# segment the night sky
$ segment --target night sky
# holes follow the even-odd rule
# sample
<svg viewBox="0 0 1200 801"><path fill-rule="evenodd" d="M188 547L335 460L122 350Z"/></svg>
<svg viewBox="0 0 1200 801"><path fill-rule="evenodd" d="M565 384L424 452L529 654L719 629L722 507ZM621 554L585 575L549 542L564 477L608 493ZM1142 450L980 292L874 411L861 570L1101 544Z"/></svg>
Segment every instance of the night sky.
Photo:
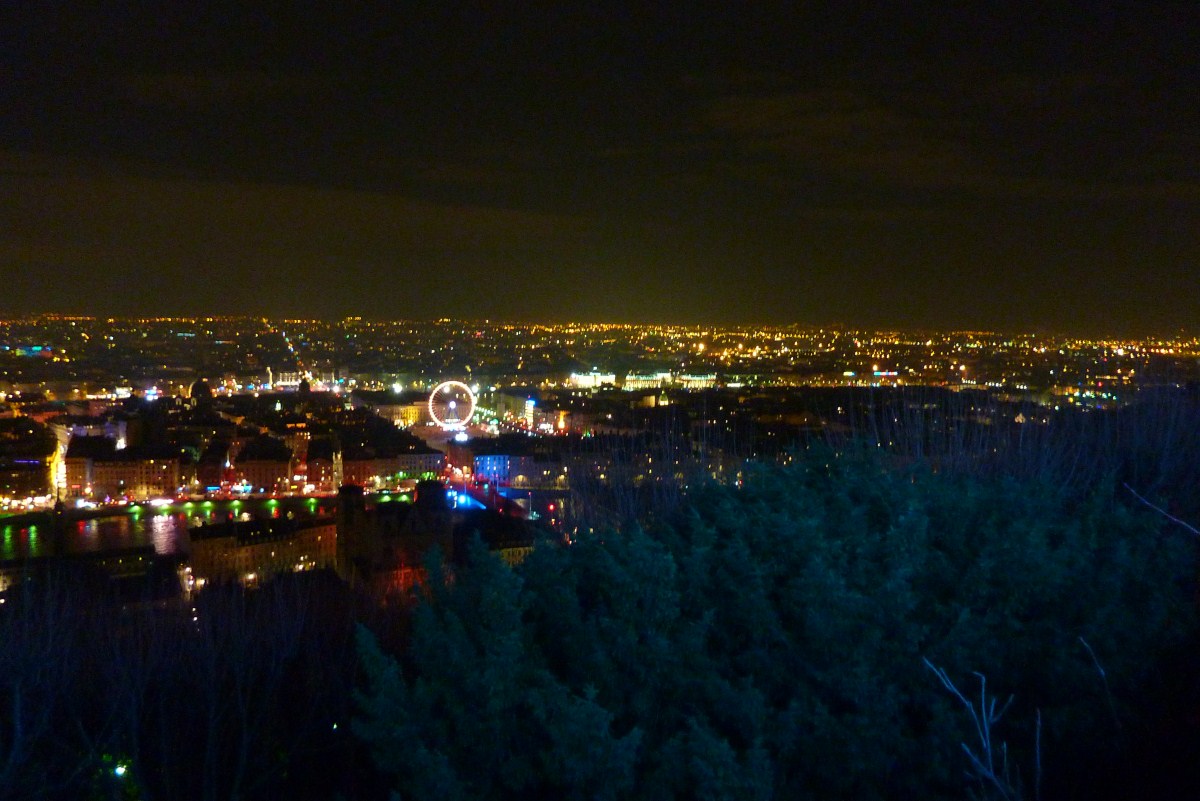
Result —
<svg viewBox="0 0 1200 801"><path fill-rule="evenodd" d="M52 3L5 3L0 20L0 312L415 317L723 323L790 323L1146 334L1198 328L1200 305L1200 3L1010 3L470 3L296 3L285 13L248 8L254 3L120 3L95 12Z"/></svg>

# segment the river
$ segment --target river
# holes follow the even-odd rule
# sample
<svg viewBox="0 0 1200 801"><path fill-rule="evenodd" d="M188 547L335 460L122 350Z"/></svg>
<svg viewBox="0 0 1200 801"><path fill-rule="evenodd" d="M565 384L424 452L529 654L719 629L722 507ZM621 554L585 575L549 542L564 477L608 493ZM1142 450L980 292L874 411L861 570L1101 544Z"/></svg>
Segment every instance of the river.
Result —
<svg viewBox="0 0 1200 801"><path fill-rule="evenodd" d="M331 497L311 498L295 497L278 499L218 500L178 502L163 506L133 505L108 512L65 512L66 552L74 554L113 552L152 545L158 555L180 555L188 550L188 529L208 523L257 518L307 518L333 516L337 500ZM0 520L0 562L50 555L52 516L47 513Z"/></svg>

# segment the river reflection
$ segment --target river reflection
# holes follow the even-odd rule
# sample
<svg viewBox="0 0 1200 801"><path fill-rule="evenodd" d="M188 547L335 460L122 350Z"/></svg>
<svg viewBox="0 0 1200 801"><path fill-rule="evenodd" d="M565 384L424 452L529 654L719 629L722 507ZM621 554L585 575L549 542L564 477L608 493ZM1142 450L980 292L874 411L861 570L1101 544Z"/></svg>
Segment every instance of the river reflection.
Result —
<svg viewBox="0 0 1200 801"><path fill-rule="evenodd" d="M266 500L186 502L159 507L131 506L102 516L76 520L67 512L65 545L68 553L98 553L152 545L158 555L175 555L188 551L188 530L204 524L258 518L307 519L334 515L335 498L288 498ZM49 525L31 525L1 524L0 529L0 561L47 555L51 545Z"/></svg>
<svg viewBox="0 0 1200 801"><path fill-rule="evenodd" d="M41 536L46 528L35 525L23 526L5 525L0 529L0 561L25 557L42 549Z"/></svg>

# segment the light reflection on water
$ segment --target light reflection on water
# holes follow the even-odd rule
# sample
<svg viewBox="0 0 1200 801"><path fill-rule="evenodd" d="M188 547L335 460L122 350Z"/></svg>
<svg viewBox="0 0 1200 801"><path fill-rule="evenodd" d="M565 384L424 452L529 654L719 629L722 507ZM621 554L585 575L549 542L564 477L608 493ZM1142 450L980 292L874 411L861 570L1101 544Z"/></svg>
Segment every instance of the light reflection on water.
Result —
<svg viewBox="0 0 1200 801"><path fill-rule="evenodd" d="M172 514L164 513L155 515L149 522L149 536L157 554L170 554L177 553L187 550L187 514Z"/></svg>
<svg viewBox="0 0 1200 801"><path fill-rule="evenodd" d="M132 507L105 516L79 520L70 520L66 523L67 549L69 553L91 553L152 545L158 555L172 555L186 552L188 544L187 530L207 523L217 523L235 519L274 518L305 519L333 514L335 507L333 499L314 499L294 498L275 501L209 502L177 504L159 509ZM47 526L0 524L0 560L5 560L48 555L51 538Z"/></svg>
<svg viewBox="0 0 1200 801"><path fill-rule="evenodd" d="M19 558L34 552L38 544L38 526L18 526L7 524L0 532L0 560Z"/></svg>
<svg viewBox="0 0 1200 801"><path fill-rule="evenodd" d="M0 561L5 560L22 558L32 555L39 555L47 545L47 540L45 527L36 525L21 526L10 524L4 524L0 529Z"/></svg>

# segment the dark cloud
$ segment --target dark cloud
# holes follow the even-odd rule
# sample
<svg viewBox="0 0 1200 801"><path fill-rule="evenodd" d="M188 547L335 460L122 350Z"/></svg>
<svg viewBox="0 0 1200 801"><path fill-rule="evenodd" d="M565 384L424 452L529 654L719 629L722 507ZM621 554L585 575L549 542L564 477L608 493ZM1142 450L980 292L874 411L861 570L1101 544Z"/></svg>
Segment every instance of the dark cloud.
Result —
<svg viewBox="0 0 1200 801"><path fill-rule="evenodd" d="M960 186L976 173L979 166L965 146L942 132L931 122L904 115L864 94L845 90L829 90L813 92L797 92L767 96L738 96L717 100L707 118L715 130L732 134L740 151L752 153L768 151L812 169L839 174L846 179L935 188Z"/></svg>
<svg viewBox="0 0 1200 801"><path fill-rule="evenodd" d="M285 297L288 309L309 307L346 314L349 297L372 285L405 287L405 294L419 302L405 307L412 314L415 305L437 303L437 293L445 290L478 300L492 276L490 261L500 255L511 261L545 260L595 238L595 223L581 217L462 205L443 205L393 194L312 187L89 173L72 162L7 153L0 160L4 168L0 182L10 199L0 210L0 262L5 274L43 272L57 284L78 283L104 288L135 283L144 275L176 276L165 283L157 307L201 311L194 299L214 297L205 285L224 286L221 296L240 312L253 311L253 305ZM120 294L93 300L111 310L120 310L128 298Z"/></svg>
<svg viewBox="0 0 1200 801"><path fill-rule="evenodd" d="M0 267L10 307L105 306L106 310L230 308L389 315L515 316L1006 325L1177 325L1190 323L1200 288L1185 276L1200 256L1200 132L1195 10L1091 3L1070 8L876 3L768 4L619 4L590 7L493 3L330 6L281 15L252 4L179 4L151 13L134 6L40 10L32 4L6 9L13 41L0 57Z"/></svg>
<svg viewBox="0 0 1200 801"><path fill-rule="evenodd" d="M289 74L272 74L262 71L242 70L238 71L214 71L199 73L141 73L119 74L112 78L113 92L136 104L162 108L171 112L201 112L215 105L272 103L310 97L330 99L341 88L336 77Z"/></svg>
<svg viewBox="0 0 1200 801"><path fill-rule="evenodd" d="M1096 76L1073 75L1038 81L1025 76L1007 76L981 92L989 106L976 119L948 119L932 97L907 97L909 108L880 99L867 91L843 88L720 97L704 115L708 126L734 143L736 156L768 154L769 158L751 162L746 174L757 173L766 184L779 186L791 172L855 184L974 194L978 196L1053 201L1194 201L1200 199L1199 160L1190 137L1178 133L1157 135L1153 147L1121 159L1118 169L1092 163L1093 170L1065 170L1062 163L1047 165L1021 154L1039 150L1061 151L1064 163L1081 158L1077 151L1104 152L1111 147L1088 140L1059 143L1040 138L1046 121L1037 118L1068 108L1073 115L1086 116L1115 91L1130 91L1127 82ZM986 128L989 120L1024 114L1029 131L1006 149L998 147ZM1085 135L1089 126L1071 126L1076 135ZM1093 110L1090 117L1113 113Z"/></svg>

